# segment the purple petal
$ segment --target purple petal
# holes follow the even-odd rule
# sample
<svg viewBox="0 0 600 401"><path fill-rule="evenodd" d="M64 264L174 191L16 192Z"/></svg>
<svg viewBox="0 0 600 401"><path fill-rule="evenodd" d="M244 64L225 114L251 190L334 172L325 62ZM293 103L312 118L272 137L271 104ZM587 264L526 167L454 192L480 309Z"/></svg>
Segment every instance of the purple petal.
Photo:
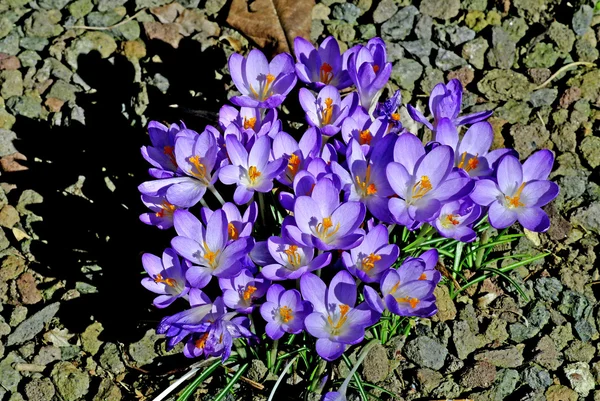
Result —
<svg viewBox="0 0 600 401"><path fill-rule="evenodd" d="M480 205L484 206L488 206L502 197L503 195L495 182L490 179L482 179L475 182L475 187L473 191L469 196L474 202Z"/></svg>
<svg viewBox="0 0 600 401"><path fill-rule="evenodd" d="M499 188L505 195L512 196L523 181L523 173L521 164L517 158L507 154L499 163L497 171L497 179Z"/></svg>
<svg viewBox="0 0 600 401"><path fill-rule="evenodd" d="M546 180L551 172L554 162L554 155L549 149L544 149L531 154L523 164L523 181L527 182L535 180Z"/></svg>
<svg viewBox="0 0 600 401"><path fill-rule="evenodd" d="M325 296L327 288L324 282L317 276L311 273L306 273L300 280L300 287L303 298L312 304L315 312L326 314L327 310L325 303Z"/></svg>
<svg viewBox="0 0 600 401"><path fill-rule="evenodd" d="M493 114L493 110L483 111L477 112L459 117L455 119L455 122L458 126L472 124L481 121L485 120Z"/></svg>
<svg viewBox="0 0 600 401"><path fill-rule="evenodd" d="M465 152L472 155L485 155L492 144L494 135L491 124L487 122L481 122L474 124L468 129L463 138L458 149L458 153L461 154Z"/></svg>
<svg viewBox="0 0 600 401"><path fill-rule="evenodd" d="M537 207L519 207L517 213L517 218L520 224L527 229L531 231L538 232L544 232L548 230L550 225L550 221L547 215L541 208Z"/></svg>
<svg viewBox="0 0 600 401"><path fill-rule="evenodd" d="M433 126L432 125L419 110L410 105L407 105L407 109L409 114L413 120L421 123L425 125L431 130L433 130Z"/></svg>
<svg viewBox="0 0 600 401"><path fill-rule="evenodd" d="M329 305L335 304L335 307L342 305L354 306L356 302L356 283L352 276L346 270L340 270L332 279L329 285L326 301L328 306Z"/></svg>
<svg viewBox="0 0 600 401"><path fill-rule="evenodd" d="M425 150L421 140L412 134L408 133L405 133L398 138L394 147L394 161L395 161L401 164L405 167L409 174L413 174L416 165L420 158L425 155Z"/></svg>
<svg viewBox="0 0 600 401"><path fill-rule="evenodd" d="M420 162L414 175L419 179L424 176L428 177L432 187L435 189L448 174L453 167L454 163L454 153L451 147L444 145L442 145L437 147L427 154Z"/></svg>
<svg viewBox="0 0 600 401"><path fill-rule="evenodd" d="M453 150L457 150L458 140L458 132L456 128L452 122L449 118L443 118L438 121L435 132L435 140L443 145L449 145Z"/></svg>
<svg viewBox="0 0 600 401"><path fill-rule="evenodd" d="M499 202L494 202L489 206L489 210L488 212L490 224L497 229L503 229L508 227L512 225L517 219L518 215L513 209L509 209Z"/></svg>
<svg viewBox="0 0 600 401"><path fill-rule="evenodd" d="M326 338L319 338L316 343L316 349L318 354L324 359L328 361L332 361L338 359L343 353L345 349L345 345L341 343L332 341Z"/></svg>

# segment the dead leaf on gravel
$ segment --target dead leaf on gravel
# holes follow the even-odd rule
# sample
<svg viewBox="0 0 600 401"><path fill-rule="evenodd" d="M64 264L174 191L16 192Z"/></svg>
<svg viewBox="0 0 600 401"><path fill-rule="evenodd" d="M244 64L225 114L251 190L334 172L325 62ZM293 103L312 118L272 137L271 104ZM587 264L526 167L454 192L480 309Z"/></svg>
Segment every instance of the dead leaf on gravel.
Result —
<svg viewBox="0 0 600 401"><path fill-rule="evenodd" d="M28 167L22 165L17 161L25 161L27 160L26 156L18 152L16 153L10 154L0 158L0 166L3 172L16 172L21 171L28 170Z"/></svg>
<svg viewBox="0 0 600 401"><path fill-rule="evenodd" d="M285 52L292 53L293 41L297 35L309 39L310 35L312 9L315 4L315 0L233 0L230 9L227 19L227 23L247 36L259 46L274 54Z"/></svg>
<svg viewBox="0 0 600 401"><path fill-rule="evenodd" d="M69 340L74 336L74 334L70 334L67 329L58 329L54 329L49 331L44 334L44 340L49 343L55 346L59 347L63 347L70 346Z"/></svg>
<svg viewBox="0 0 600 401"><path fill-rule="evenodd" d="M157 39L169 44L174 48L178 48L180 40L184 37L179 33L180 26L175 23L165 23L165 24L158 22L144 22L143 25L147 36L149 40Z"/></svg>

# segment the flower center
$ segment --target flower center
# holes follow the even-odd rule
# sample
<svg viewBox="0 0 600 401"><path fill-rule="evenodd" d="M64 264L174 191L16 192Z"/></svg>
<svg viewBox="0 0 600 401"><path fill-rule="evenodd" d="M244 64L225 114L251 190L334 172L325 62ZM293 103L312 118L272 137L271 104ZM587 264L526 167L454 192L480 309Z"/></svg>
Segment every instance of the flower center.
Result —
<svg viewBox="0 0 600 401"><path fill-rule="evenodd" d="M189 162L192 163L193 167L189 172L191 175L201 180L202 181L206 181L206 172L207 174L206 167L201 163L200 158L200 156L196 155L189 158Z"/></svg>
<svg viewBox="0 0 600 401"><path fill-rule="evenodd" d="M252 296L257 289L255 286L249 285L248 285L243 293L243 299L246 301L250 300Z"/></svg>
<svg viewBox="0 0 600 401"><path fill-rule="evenodd" d="M413 186L412 191L412 198L418 199L421 198L427 194L432 188L432 186L428 177L429 176L422 176L420 180Z"/></svg>
<svg viewBox="0 0 600 401"><path fill-rule="evenodd" d="M287 323L294 318L292 309L286 306L284 306L279 309L279 313L281 320L285 323Z"/></svg>
<svg viewBox="0 0 600 401"><path fill-rule="evenodd" d="M169 278L163 278L161 274L157 274L154 279L155 283L163 283L169 286L170 287L176 287L174 286L178 283L177 282L175 279Z"/></svg>
<svg viewBox="0 0 600 401"><path fill-rule="evenodd" d="M419 277L418 280L426 280L427 278L427 277L426 273L422 273Z"/></svg>
<svg viewBox="0 0 600 401"><path fill-rule="evenodd" d="M347 319L347 313L348 313L350 309L349 305L341 304L340 306L339 304L340 314L335 323L333 319L330 314L327 319L329 324L332 328L332 330L331 334L335 335L339 335L339 330L343 325Z"/></svg>
<svg viewBox="0 0 600 401"><path fill-rule="evenodd" d="M374 73L377 73L379 70L379 66L375 64L372 65L372 66Z"/></svg>
<svg viewBox="0 0 600 401"><path fill-rule="evenodd" d="M271 85L276 77L271 74L267 74L264 79L261 85L262 89L260 95L250 84L250 90L255 98L258 100L263 101L270 97L272 93L272 89ZM258 76L259 80L262 77Z"/></svg>
<svg viewBox="0 0 600 401"><path fill-rule="evenodd" d="M298 252L298 246L294 245L289 245L287 249L283 252L287 255L288 262L292 267L296 268L300 267L301 263L301 256Z"/></svg>
<svg viewBox="0 0 600 401"><path fill-rule="evenodd" d="M373 195L377 193L377 188L374 183L370 183L371 165L368 165L365 174L365 180L362 182L359 176L355 176L358 186L361 192L363 197L369 196Z"/></svg>
<svg viewBox="0 0 600 401"><path fill-rule="evenodd" d="M325 62L321 65L320 70L320 81L325 84L328 85L332 80L334 76L332 72L332 66Z"/></svg>
<svg viewBox="0 0 600 401"><path fill-rule="evenodd" d="M413 308L414 309L420 301L420 300L416 298L404 297L399 297L401 298L396 298L397 302L400 303L409 303L412 309Z"/></svg>
<svg viewBox="0 0 600 401"><path fill-rule="evenodd" d="M233 223L228 223L228 235L229 239L233 240L237 240L239 237L239 233Z"/></svg>
<svg viewBox="0 0 600 401"><path fill-rule="evenodd" d="M521 193L526 183L524 181L520 186L516 192L512 197L506 196L505 195L506 200L508 203L508 207L511 208L523 207L525 206L520 200Z"/></svg>
<svg viewBox="0 0 600 401"><path fill-rule="evenodd" d="M370 132L371 131L367 129L367 130L360 131L359 138L359 143L362 145L370 145L373 138L373 137Z"/></svg>
<svg viewBox="0 0 600 401"><path fill-rule="evenodd" d="M391 116L392 120L396 121L396 122L400 120L400 116L399 113L392 113Z"/></svg>
<svg viewBox="0 0 600 401"><path fill-rule="evenodd" d="M452 226L455 226L460 224L460 221L455 218L455 215L451 214L447 214L445 218L442 219L442 223L441 221L443 227L448 228Z"/></svg>
<svg viewBox="0 0 600 401"><path fill-rule="evenodd" d="M165 200L163 200L159 206L162 209L155 213L155 217L164 218L166 214L169 217L173 215L173 213L176 209L176 207L172 204Z"/></svg>
<svg viewBox="0 0 600 401"><path fill-rule="evenodd" d="M367 272L371 271L374 267L376 262L380 260L381 260L381 256L373 253L371 253L371 254L363 258L362 263L363 270Z"/></svg>
<svg viewBox="0 0 600 401"><path fill-rule="evenodd" d="M477 168L479 164L478 154L472 157L467 161L466 160L467 153L468 152L463 152L461 155L461 160L458 165L459 166L456 167L464 169L467 173L468 172ZM466 161L466 165L465 166L465 161Z"/></svg>
<svg viewBox="0 0 600 401"><path fill-rule="evenodd" d="M250 129L254 129L256 123L256 119L257 118L253 117L248 119L246 118L244 118L243 126L245 130Z"/></svg>
<svg viewBox="0 0 600 401"><path fill-rule="evenodd" d="M209 335L209 333L207 332L205 333L204 333L202 337L195 342L195 347L197 348L202 349L205 347L207 339Z"/></svg>
<svg viewBox="0 0 600 401"><path fill-rule="evenodd" d="M250 166L248 172L248 174L251 184L255 184L256 180L261 176L261 172L259 171L258 170L256 166Z"/></svg>
<svg viewBox="0 0 600 401"><path fill-rule="evenodd" d="M336 227L332 230L333 224L330 217L325 217L322 222L317 224L316 228L317 234L321 239L327 239L334 235L338 231L340 227L340 223L337 223Z"/></svg>
<svg viewBox="0 0 600 401"><path fill-rule="evenodd" d="M165 155L167 155L171 162L176 166L178 166L177 165L174 153L174 147L172 146L164 146L163 151Z"/></svg>
<svg viewBox="0 0 600 401"><path fill-rule="evenodd" d="M205 251L203 257L208 263L211 268L215 270L217 263L217 258L220 253L220 250L214 251L216 252L211 251L206 242L203 243L204 251Z"/></svg>
<svg viewBox="0 0 600 401"><path fill-rule="evenodd" d="M325 107L322 112L322 126L324 126L330 124L332 118L333 110L333 100L330 98L326 98L325 101Z"/></svg>
<svg viewBox="0 0 600 401"><path fill-rule="evenodd" d="M299 157L296 154L292 154L288 160L288 164L287 168L292 180L298 172L301 161Z"/></svg>

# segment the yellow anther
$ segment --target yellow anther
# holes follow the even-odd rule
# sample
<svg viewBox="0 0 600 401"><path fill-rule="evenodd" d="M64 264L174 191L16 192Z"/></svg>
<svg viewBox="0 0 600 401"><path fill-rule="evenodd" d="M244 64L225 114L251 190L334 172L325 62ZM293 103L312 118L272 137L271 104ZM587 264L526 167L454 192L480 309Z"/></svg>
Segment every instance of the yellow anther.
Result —
<svg viewBox="0 0 600 401"><path fill-rule="evenodd" d="M290 178L293 180L299 169L301 161L299 157L295 154L292 154L289 159L287 168L290 175Z"/></svg>
<svg viewBox="0 0 600 401"><path fill-rule="evenodd" d="M261 176L261 172L259 171L258 170L256 166L250 166L248 171L248 175L251 183L255 185L255 181Z"/></svg>
<svg viewBox="0 0 600 401"><path fill-rule="evenodd" d="M328 85L332 80L334 76L332 72L332 66L325 62L321 65L320 70L320 81L325 84Z"/></svg>
<svg viewBox="0 0 600 401"><path fill-rule="evenodd" d="M331 122L332 117L333 113L333 100L330 98L326 98L325 101L325 107L322 112L322 125L324 126L330 124Z"/></svg>
<svg viewBox="0 0 600 401"><path fill-rule="evenodd" d="M397 113L393 113L391 116L392 120L397 121L401 120L400 119L400 115Z"/></svg>
<svg viewBox="0 0 600 401"><path fill-rule="evenodd" d="M337 223L336 227L332 230L330 232L330 230L333 226L333 224L330 217L325 217L322 222L317 224L316 229L318 236L322 239L326 239L334 235L338 231L340 227L340 223Z"/></svg>
<svg viewBox="0 0 600 401"><path fill-rule="evenodd" d="M301 261L301 256L298 252L298 246L294 245L291 245L283 252L287 255L288 263L295 268L296 268L300 267Z"/></svg>
<svg viewBox="0 0 600 401"><path fill-rule="evenodd" d="M452 225L459 225L460 223L461 222L454 217L456 216L452 214L448 214L442 221L442 225L447 228L451 226Z"/></svg>
<svg viewBox="0 0 600 401"><path fill-rule="evenodd" d="M201 180L205 180L206 174L206 170L205 166L201 163L200 158L200 156L196 155L189 158L189 162L193 165L193 167L189 172L191 175Z"/></svg>
<svg viewBox="0 0 600 401"><path fill-rule="evenodd" d="M239 237L239 233L233 223L228 223L228 238L231 240L237 240Z"/></svg>
<svg viewBox="0 0 600 401"><path fill-rule="evenodd" d="M243 126L245 130L250 129L254 129L256 123L256 119L257 118L253 117L248 119L246 118L244 118Z"/></svg>
<svg viewBox="0 0 600 401"><path fill-rule="evenodd" d="M176 207L172 204L165 200L163 200L159 206L162 209L155 213L156 218L157 217L158 217L162 218L166 216L164 215L171 216L176 209Z"/></svg>
<svg viewBox="0 0 600 401"><path fill-rule="evenodd" d="M347 313L348 313L350 309L349 305L341 304L339 306L340 312L340 316L338 320L334 324L332 317L328 315L328 322L333 329L336 330L340 329L347 319Z"/></svg>
<svg viewBox="0 0 600 401"><path fill-rule="evenodd" d="M203 349L205 346L209 333L207 331L202 337L195 342L195 344L196 348Z"/></svg>
<svg viewBox="0 0 600 401"><path fill-rule="evenodd" d="M289 321L293 319L293 310L286 306L284 306L279 309L279 314L281 319L284 323L288 323Z"/></svg>
<svg viewBox="0 0 600 401"><path fill-rule="evenodd" d="M412 193L412 198L417 198L415 199L421 198L429 192L432 188L432 186L428 176L422 176L420 180L413 186Z"/></svg>
<svg viewBox="0 0 600 401"><path fill-rule="evenodd" d="M459 168L463 168L464 170L468 172L476 168L477 168L478 164L479 164L478 155L476 155L471 158L467 161L466 160L467 153L468 152L463 152L461 155L461 160L458 165L457 167ZM466 165L465 166L465 161L466 161Z"/></svg>
<svg viewBox="0 0 600 401"><path fill-rule="evenodd" d="M359 188L362 193L363 198L364 197L373 195L377 193L377 188L375 184L370 182L371 169L371 165L368 165L365 174L365 180L362 182L359 176L355 176L356 181Z"/></svg>
<svg viewBox="0 0 600 401"><path fill-rule="evenodd" d="M419 277L418 280L426 280L427 278L427 277L426 273L422 273Z"/></svg>
<svg viewBox="0 0 600 401"><path fill-rule="evenodd" d="M360 131L359 136L359 143L362 145L370 145L373 138L372 133L371 135L370 130L367 129L367 130Z"/></svg>
<svg viewBox="0 0 600 401"><path fill-rule="evenodd" d="M204 251L205 251L203 257L208 263L211 268L214 269L216 268L216 264L218 255L220 254L220 250L215 251L215 252L211 251L206 242L203 243Z"/></svg>
<svg viewBox="0 0 600 401"><path fill-rule="evenodd" d="M506 196L505 197L508 202L508 207L510 208L514 208L521 207L525 206L520 200L521 193L526 183L524 181L520 186L516 192L512 197Z"/></svg>
<svg viewBox="0 0 600 401"><path fill-rule="evenodd" d="M243 294L243 299L246 301L250 300L251 297L257 289L255 286L248 285L246 289Z"/></svg>
<svg viewBox="0 0 600 401"><path fill-rule="evenodd" d="M174 287L176 283L177 283L175 279L169 278L164 279L161 274L158 274L154 279L155 283L163 283L169 286L170 287Z"/></svg>
<svg viewBox="0 0 600 401"><path fill-rule="evenodd" d="M372 67L374 72L377 73L379 70L379 66L375 64L373 64Z"/></svg>
<svg viewBox="0 0 600 401"><path fill-rule="evenodd" d="M371 253L371 254L363 258L362 263L363 270L368 272L374 268L376 262L380 260L381 260L381 256L373 253Z"/></svg>
<svg viewBox="0 0 600 401"><path fill-rule="evenodd" d="M416 298L402 297L400 298L396 298L397 302L400 303L409 303L412 309L413 308L414 309L420 301L420 300Z"/></svg>

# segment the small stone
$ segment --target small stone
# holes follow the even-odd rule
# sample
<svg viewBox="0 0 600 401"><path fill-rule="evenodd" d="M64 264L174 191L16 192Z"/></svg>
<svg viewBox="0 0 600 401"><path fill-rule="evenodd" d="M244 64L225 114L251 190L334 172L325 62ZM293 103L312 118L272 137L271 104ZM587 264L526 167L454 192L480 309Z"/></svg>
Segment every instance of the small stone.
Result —
<svg viewBox="0 0 600 401"><path fill-rule="evenodd" d="M388 375L389 365L386 349L382 345L378 344L371 348L362 365L362 374L366 381L373 383L378 383L386 379Z"/></svg>
<svg viewBox="0 0 600 401"><path fill-rule="evenodd" d="M344 22L336 21L332 21L328 27L329 32L338 40L344 42L350 42L354 40L356 33L354 29L353 25Z"/></svg>
<svg viewBox="0 0 600 401"><path fill-rule="evenodd" d="M496 377L496 367L493 365L485 361L481 361L466 370L461 376L460 384L465 387L470 389L477 388L487 388L491 386Z"/></svg>
<svg viewBox="0 0 600 401"><path fill-rule="evenodd" d="M593 377L589 369L588 364L582 362L578 362L564 366L564 373L569 381L572 388L583 397L587 397L590 391L595 388L595 382Z"/></svg>
<svg viewBox="0 0 600 401"><path fill-rule="evenodd" d="M453 301L450 297L449 290L447 286L439 286L434 289L434 294L436 298L436 304L438 308L438 312L436 314L437 318L442 322L455 319L457 312L456 308Z"/></svg>
<svg viewBox="0 0 600 401"><path fill-rule="evenodd" d="M436 18L446 20L456 17L458 15L460 8L460 0L423 0L420 4L419 11L423 14Z"/></svg>
<svg viewBox="0 0 600 401"><path fill-rule="evenodd" d="M544 126L537 122L530 125L515 124L511 127L510 134L514 140L514 147L521 157L527 157L535 151L544 148L550 137L549 133Z"/></svg>
<svg viewBox="0 0 600 401"><path fill-rule="evenodd" d="M57 80L51 88L49 93L48 93L47 97L60 99L65 102L69 102L70 101L74 102L76 99L76 92L80 91L76 86L72 85L65 81L61 80Z"/></svg>
<svg viewBox="0 0 600 401"><path fill-rule="evenodd" d="M0 71L3 70L17 70L22 66L19 60L20 59L15 56L0 54Z"/></svg>
<svg viewBox="0 0 600 401"><path fill-rule="evenodd" d="M25 385L25 393L29 401L50 401L54 398L56 390L55 390L54 386L49 378L44 378L38 379L34 378L29 382Z"/></svg>
<svg viewBox="0 0 600 401"><path fill-rule="evenodd" d="M51 377L61 398L65 401L74 401L82 397L87 394L89 390L90 380L89 375L85 372L79 370L76 366L69 362L59 362L54 367L52 371Z"/></svg>
<svg viewBox="0 0 600 401"><path fill-rule="evenodd" d="M433 43L430 40L420 39L419 40L411 41L401 42L401 44L405 50L409 53L422 60L427 60L431 52Z"/></svg>
<svg viewBox="0 0 600 401"><path fill-rule="evenodd" d="M33 363L36 364L45 366L55 361L61 360L61 349L58 347L50 345L41 348L37 355L34 358Z"/></svg>
<svg viewBox="0 0 600 401"><path fill-rule="evenodd" d="M103 343L102 341L98 340L98 337L103 330L102 324L98 322L94 322L86 328L86 330L82 333L80 337L82 345L83 350L91 354L92 356L96 354Z"/></svg>
<svg viewBox="0 0 600 401"><path fill-rule="evenodd" d="M376 28L374 24L366 24L364 25L359 25L358 29L360 33L360 37L365 40L368 40L377 36L377 32Z"/></svg>
<svg viewBox="0 0 600 401"><path fill-rule="evenodd" d="M562 24L556 21L553 21L548 30L548 35L551 40L556 44L558 50L564 54L570 53L572 49L575 42L575 36L572 30L570 30L568 26Z"/></svg>
<svg viewBox="0 0 600 401"><path fill-rule="evenodd" d="M49 40L47 38L33 37L25 37L20 40L20 46L25 49L39 52L44 50L49 44Z"/></svg>
<svg viewBox="0 0 600 401"><path fill-rule="evenodd" d="M103 348L103 351L99 358L99 362L102 367L114 374L119 374L125 371L125 366L120 356L120 352L116 344L112 343L106 343Z"/></svg>
<svg viewBox="0 0 600 401"><path fill-rule="evenodd" d="M599 56L600 52L597 48L598 44L594 30L590 30L577 40L575 47L577 55L579 61L589 62L593 62L597 60Z"/></svg>
<svg viewBox="0 0 600 401"><path fill-rule="evenodd" d="M572 342L570 346L565 350L565 355L566 359L570 362L582 362L589 363L593 358L595 354L595 347L589 343L577 340Z"/></svg>
<svg viewBox="0 0 600 401"><path fill-rule="evenodd" d="M312 12L312 19L315 20L329 20L329 16L331 12L330 8L320 2L313 7Z"/></svg>
<svg viewBox="0 0 600 401"><path fill-rule="evenodd" d="M155 329L149 329L144 335L144 337L137 342L133 343L129 345L129 353L138 366L142 366L146 365L151 364L158 355L155 350L156 342L164 336L157 335Z"/></svg>
<svg viewBox="0 0 600 401"><path fill-rule="evenodd" d="M419 383L421 391L425 394L429 394L441 384L443 377L439 372L429 369L424 368L417 370L416 375L417 380Z"/></svg>
<svg viewBox="0 0 600 401"><path fill-rule="evenodd" d="M87 54L90 52L95 50L99 52L102 58L107 58L116 51L117 47L115 40L109 35L103 32L97 31L90 31L74 40L66 51L66 61L72 68L77 69L77 58L82 54Z"/></svg>
<svg viewBox="0 0 600 401"><path fill-rule="evenodd" d="M510 69L515 61L516 51L516 43L505 29L501 27L492 27L492 49L488 54L488 59L492 67L496 67L504 69Z"/></svg>
<svg viewBox="0 0 600 401"><path fill-rule="evenodd" d="M509 18L504 20L502 24L502 28L507 32L511 40L515 42L519 42L525 36L529 26L528 25L524 18L515 17Z"/></svg>
<svg viewBox="0 0 600 401"><path fill-rule="evenodd" d="M439 342L429 337L421 336L409 341L404 348L405 355L411 360L419 366L426 367L431 369L438 370L443 367L445 358L448 353L447 349Z"/></svg>
<svg viewBox="0 0 600 401"><path fill-rule="evenodd" d="M37 288L36 281L32 274L28 272L26 272L19 277L17 281L17 287L21 296L21 299L24 304L35 304L39 302L43 299L40 292Z"/></svg>
<svg viewBox="0 0 600 401"><path fill-rule="evenodd" d="M578 394L573 390L563 385L557 385L553 385L549 387L545 394L547 401L578 401Z"/></svg>
<svg viewBox="0 0 600 401"><path fill-rule="evenodd" d="M20 219L18 213L14 207L10 205L5 205L0 211L0 226L2 226L10 229L16 225Z"/></svg>
<svg viewBox="0 0 600 401"><path fill-rule="evenodd" d="M19 384L22 378L21 374L14 368L14 364L18 363L22 363L25 361L15 352L10 352L0 363L0 388L3 388L10 392L16 392Z"/></svg>
<svg viewBox="0 0 600 401"><path fill-rule="evenodd" d="M465 60L456 54L450 51L443 49L438 49L437 54L435 60L435 65L443 71L451 70L455 68L460 67L466 64Z"/></svg>
<svg viewBox="0 0 600 401"><path fill-rule="evenodd" d="M526 124L528 121L532 110L527 102L521 102L511 99L502 106L494 110L494 115L499 118L504 120L511 124L521 123L522 124ZM549 137L549 133L546 130L545 134Z"/></svg>
<svg viewBox="0 0 600 401"><path fill-rule="evenodd" d="M12 327L16 327L26 319L28 311L26 307L21 305L17 305L11 314L10 322L10 326Z"/></svg>
<svg viewBox="0 0 600 401"><path fill-rule="evenodd" d="M424 75L420 82L420 87L423 92L429 94L437 84L444 81L444 76L443 72L437 69L430 67L426 67ZM438 311L439 309L439 299L438 301Z"/></svg>
<svg viewBox="0 0 600 401"><path fill-rule="evenodd" d="M35 67L37 64L41 59L41 58L35 51L29 50L25 50L18 55L20 62L22 66L27 68L31 67Z"/></svg>
<svg viewBox="0 0 600 401"><path fill-rule="evenodd" d="M581 35L585 34L588 30L592 22L594 12L593 8L588 5L582 5L579 10L574 13L572 20L572 25L573 29L577 35Z"/></svg>
<svg viewBox="0 0 600 401"><path fill-rule="evenodd" d="M548 336L543 336L539 341L536 347L537 352L534 357L534 361L547 369L554 370L558 369L562 363L562 358L561 354L557 348L554 341Z"/></svg>
<svg viewBox="0 0 600 401"><path fill-rule="evenodd" d="M414 84L421 76L423 72L423 68L421 64L411 59L406 58L394 63L391 74L391 80L396 83L400 87L408 90L412 90L414 88Z"/></svg>
<svg viewBox="0 0 600 401"><path fill-rule="evenodd" d="M521 375L522 381L528 384L532 389L537 391L544 390L550 386L553 382L548 372L535 365L533 365L524 369Z"/></svg>
<svg viewBox="0 0 600 401"><path fill-rule="evenodd" d="M505 101L510 99L521 100L528 100L530 93L531 85L525 76L510 70L495 69L487 72L483 80L479 81L477 88L491 101Z"/></svg>
<svg viewBox="0 0 600 401"><path fill-rule="evenodd" d="M13 31L3 39L0 39L0 53L4 53L10 55L17 55L19 51L19 39L20 41L19 35L16 31Z"/></svg>
<svg viewBox="0 0 600 401"><path fill-rule="evenodd" d="M249 379L260 382L266 377L268 373L268 369L262 361L258 359L253 359L247 375Z"/></svg>
<svg viewBox="0 0 600 401"><path fill-rule="evenodd" d="M437 388L432 391L431 396L437 398L441 398L445 400L449 399L456 398L463 392L459 385L450 378L443 381Z"/></svg>
<svg viewBox="0 0 600 401"><path fill-rule="evenodd" d="M389 40L394 41L404 40L412 30L415 16L419 13L415 6L409 6L401 9L381 26L382 38L387 41Z"/></svg>
<svg viewBox="0 0 600 401"><path fill-rule="evenodd" d="M484 65L485 57L484 59L485 53L489 46L487 41L484 38L480 37L466 43L463 47L462 52L462 57L469 63L474 67L478 69L483 69Z"/></svg>
<svg viewBox="0 0 600 401"><path fill-rule="evenodd" d="M558 94L558 90L554 88L543 88L531 93L531 99L529 100L533 107L536 108L546 106L551 106L556 99Z"/></svg>
<svg viewBox="0 0 600 401"><path fill-rule="evenodd" d="M505 342L509 337L506 327L507 327L507 321L499 319L495 319L490 322L485 332L485 336L487 340L496 344L501 344Z"/></svg>
<svg viewBox="0 0 600 401"><path fill-rule="evenodd" d="M24 321L8 336L6 343L7 346L23 343L34 338L54 316L58 312L60 305L57 301L47 306Z"/></svg>
<svg viewBox="0 0 600 401"><path fill-rule="evenodd" d="M521 366L523 362L522 348L513 346L502 349L478 352L475 356L475 360L480 361L487 361L497 367L506 368L515 368Z"/></svg>
<svg viewBox="0 0 600 401"><path fill-rule="evenodd" d="M123 53L128 59L133 60L138 60L146 56L147 52L146 51L146 46L142 40L136 39L137 40L127 41L122 43Z"/></svg>
<svg viewBox="0 0 600 401"><path fill-rule="evenodd" d="M553 277L543 277L536 280L535 285L535 289L539 296L543 299L549 301L559 301L558 295L563 291L563 286L557 278Z"/></svg>
<svg viewBox="0 0 600 401"><path fill-rule="evenodd" d="M376 24L380 24L386 21L392 17L398 10L398 6L396 4L393 0L383 0L379 2L379 3L373 13L373 19Z"/></svg>
<svg viewBox="0 0 600 401"><path fill-rule="evenodd" d="M361 14L361 11L359 7L351 3L343 3L341 4L336 4L333 8L333 18L338 20L342 20L352 24L355 24L358 18Z"/></svg>
<svg viewBox="0 0 600 401"><path fill-rule="evenodd" d="M97 5L99 11L101 12L105 12L116 8L125 5L127 2L127 0L94 0Z"/></svg>
<svg viewBox="0 0 600 401"><path fill-rule="evenodd" d="M84 17L90 13L93 9L93 4L91 0L76 0L75 2L71 3L68 7L69 12L75 19L79 19Z"/></svg>
<svg viewBox="0 0 600 401"><path fill-rule="evenodd" d="M147 36L149 40L157 39L171 45L174 48L178 48L180 40L183 38L179 32L179 28L177 24L171 23L163 24L159 22L144 22L143 24Z"/></svg>
<svg viewBox="0 0 600 401"><path fill-rule="evenodd" d="M600 137L594 136L586 136L582 141L580 145L580 150L583 155L583 157L592 168L600 167L600 154L597 149L600 149Z"/></svg>
<svg viewBox="0 0 600 401"><path fill-rule="evenodd" d="M122 397L121 391L118 385L109 378L106 378L101 381L98 391L94 397L92 401L120 401Z"/></svg>
<svg viewBox="0 0 600 401"><path fill-rule="evenodd" d="M464 26L451 26L446 28L446 34L448 34L451 44L455 46L458 46L469 41L474 39L476 35L474 31Z"/></svg>
<svg viewBox="0 0 600 401"><path fill-rule="evenodd" d="M525 57L524 62L526 67L531 68L548 68L554 66L560 56L558 52L555 51L553 45L542 42L538 42L535 46L531 52Z"/></svg>
<svg viewBox="0 0 600 401"><path fill-rule="evenodd" d="M35 36L44 38L48 38L58 36L64 30L59 24L61 17L61 12L58 10L40 10L35 12L25 21L24 28L27 36Z"/></svg>
<svg viewBox="0 0 600 401"><path fill-rule="evenodd" d="M21 96L24 90L22 73L18 70L10 70L8 71L2 71L0 74L0 81L2 84L0 94L3 98L7 99L13 96Z"/></svg>

